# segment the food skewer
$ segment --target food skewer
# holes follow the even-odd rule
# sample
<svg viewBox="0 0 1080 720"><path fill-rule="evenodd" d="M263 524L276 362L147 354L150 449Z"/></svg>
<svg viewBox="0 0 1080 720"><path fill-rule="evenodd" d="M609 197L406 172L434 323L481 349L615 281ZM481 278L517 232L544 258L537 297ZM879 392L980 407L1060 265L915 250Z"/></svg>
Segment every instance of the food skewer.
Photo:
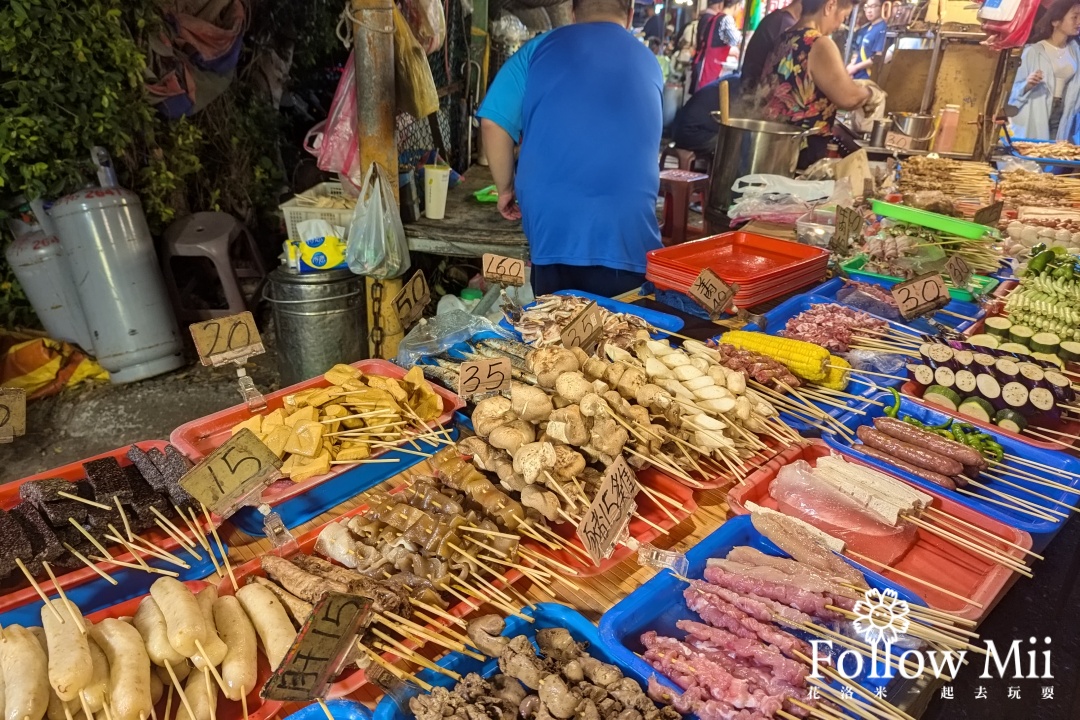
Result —
<svg viewBox="0 0 1080 720"><path fill-rule="evenodd" d="M872 563L877 566L885 569L908 580L917 582L934 590L974 606L980 609L985 608L982 604L922 579L899 570L849 549L846 549L845 554L854 558L863 564Z"/></svg>
<svg viewBox="0 0 1080 720"><path fill-rule="evenodd" d="M61 586L48 562L42 560L42 565L49 577L57 593L64 604L73 622L84 636L87 632L85 625L82 620L76 613L74 604L69 599ZM47 600L46 603L52 605Z"/></svg>
<svg viewBox="0 0 1080 720"><path fill-rule="evenodd" d="M423 681L411 674L397 668L384 660L380 655L361 643L357 646L362 648L372 661L398 679L404 682L412 682L427 692L432 692L432 686Z"/></svg>
<svg viewBox="0 0 1080 720"><path fill-rule="evenodd" d="M73 556L85 565L96 572L100 576L114 586L118 585L118 581L99 567L82 553L65 542L63 545Z"/></svg>
<svg viewBox="0 0 1080 720"><path fill-rule="evenodd" d="M44 592L42 588L34 578L20 558L16 557L15 562L45 605L48 606L55 617L63 625L65 621L53 604L49 602L48 596Z"/></svg>
<svg viewBox="0 0 1080 720"><path fill-rule="evenodd" d="M113 509L111 506L88 499L82 497L65 491L58 491L56 494L61 497L88 505L95 508L111 512Z"/></svg>

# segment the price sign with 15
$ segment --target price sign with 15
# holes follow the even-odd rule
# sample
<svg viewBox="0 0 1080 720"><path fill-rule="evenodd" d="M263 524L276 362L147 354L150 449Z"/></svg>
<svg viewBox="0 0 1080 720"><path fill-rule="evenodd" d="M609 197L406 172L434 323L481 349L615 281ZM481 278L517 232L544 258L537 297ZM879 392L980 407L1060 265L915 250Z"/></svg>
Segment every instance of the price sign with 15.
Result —
<svg viewBox="0 0 1080 720"><path fill-rule="evenodd" d="M418 269L397 295L392 300L393 307L400 320L403 329L408 329L414 322L420 318L424 310L430 301L430 290L422 270Z"/></svg>
<svg viewBox="0 0 1080 720"><path fill-rule="evenodd" d="M950 302L951 298L943 279L939 273L928 273L912 279L895 285L890 291L903 318L909 320L942 308Z"/></svg>
<svg viewBox="0 0 1080 720"><path fill-rule="evenodd" d="M458 393L462 398L493 392L502 392L510 389L512 365L508 357L500 358L486 358L462 363L459 370Z"/></svg>
<svg viewBox="0 0 1080 720"><path fill-rule="evenodd" d="M262 354L265 349L251 312L244 312L234 315L191 324L190 331L202 364L208 366L217 366L231 362L239 362L253 355Z"/></svg>
<svg viewBox="0 0 1080 720"><path fill-rule="evenodd" d="M180 481L181 487L219 516L228 518L250 498L254 504L258 503L262 489L282 477L278 470L282 461L246 427L232 437L189 471Z"/></svg>
<svg viewBox="0 0 1080 720"><path fill-rule="evenodd" d="M577 532L590 556L596 564L610 556L636 508L635 500L638 490L637 477L621 455L605 471L601 486L578 526Z"/></svg>
<svg viewBox="0 0 1080 720"><path fill-rule="evenodd" d="M24 436L26 428L26 393L24 389L18 388L0 388L0 443L12 442L15 437Z"/></svg>
<svg viewBox="0 0 1080 720"><path fill-rule="evenodd" d="M482 258L483 276L490 281L506 285L519 286L525 285L525 264L523 260L490 253L485 253Z"/></svg>

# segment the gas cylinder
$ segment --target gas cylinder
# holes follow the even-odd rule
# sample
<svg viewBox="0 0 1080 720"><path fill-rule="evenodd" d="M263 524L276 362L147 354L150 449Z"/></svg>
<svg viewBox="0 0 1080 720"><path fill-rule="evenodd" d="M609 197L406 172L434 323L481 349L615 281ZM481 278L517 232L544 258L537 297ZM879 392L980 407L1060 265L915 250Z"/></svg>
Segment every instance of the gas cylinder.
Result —
<svg viewBox="0 0 1080 720"><path fill-rule="evenodd" d="M49 337L75 344L91 355L94 349L87 323L72 278L65 254L58 238L52 232L46 232L24 202L14 209L17 214L9 220L9 226L15 239L6 250L6 258Z"/></svg>
<svg viewBox="0 0 1080 720"><path fill-rule="evenodd" d="M49 212L66 255L92 337L96 360L110 372L111 381L118 384L144 379L181 367L184 363L182 342L139 198L134 192L118 187L100 187L79 191L56 201ZM99 171L99 178L110 175Z"/></svg>

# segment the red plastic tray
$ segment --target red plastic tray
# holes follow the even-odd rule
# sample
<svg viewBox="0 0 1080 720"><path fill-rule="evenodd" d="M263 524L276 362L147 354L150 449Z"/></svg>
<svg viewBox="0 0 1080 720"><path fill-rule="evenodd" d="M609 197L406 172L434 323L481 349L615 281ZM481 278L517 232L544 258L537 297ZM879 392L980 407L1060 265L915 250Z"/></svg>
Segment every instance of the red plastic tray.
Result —
<svg viewBox="0 0 1080 720"><path fill-rule="evenodd" d="M697 509L692 490L674 478L650 466L635 472L641 485L664 494L678 501L678 508L665 501L664 505L679 522L675 522L643 492L639 492L637 498L637 513L642 517L666 530L670 530L688 517ZM580 556L567 550L555 551L530 540L527 545L532 549L575 569L579 577L590 577L603 574L635 552L625 545L617 545L612 555L597 566L586 561ZM650 542L660 536L661 532L641 519L631 518L628 534L641 543ZM576 527L568 522L553 526L553 530L570 543L584 550L584 546L577 535Z"/></svg>
<svg viewBox="0 0 1080 720"><path fill-rule="evenodd" d="M356 669L331 685L326 699L343 697L354 693L369 684L365 671ZM248 579L257 576L266 577L258 558L234 569L234 575L241 586L247 584ZM297 538L298 551L307 554L314 554L314 547L320 532L330 523L326 523L311 530ZM478 610L472 604L461 602L449 607L446 612L456 617L463 618ZM328 522L339 522L363 514L370 507L365 503L335 518ZM221 595L231 595L235 592L230 578L226 577L220 581L218 588ZM502 573L514 584L525 576L519 571L511 568ZM270 673L269 667L264 668L260 665L259 685L264 684ZM280 549L273 549L268 552L284 557L292 555ZM441 626L427 625L432 631L449 624L450 622L439 618ZM390 653L382 653L383 657L392 663L398 657ZM405 484L392 489L390 493L397 493L404 489ZM491 583L500 588L505 584L494 578ZM428 649L439 649L433 644L428 644ZM407 647L415 647L411 642L404 642ZM494 609L491 611L506 614L502 610Z"/></svg>
<svg viewBox="0 0 1080 720"><path fill-rule="evenodd" d="M231 428L254 415L245 405L237 405L220 412L188 422L174 430L170 438L170 442L194 462L199 462L231 437ZM327 474L313 477L297 484L286 478L272 484L263 492L262 501L271 505L288 500L329 479L352 469L357 465L337 465ZM265 396L267 407L259 413L265 415L283 406L285 396L308 389L326 387L330 385L322 375ZM406 371L397 365L381 359L365 359L351 365L365 373L398 379L405 377ZM445 411L432 425L445 425L451 420L453 413L464 406L462 399L445 388L429 383L430 387L442 397Z"/></svg>
<svg viewBox="0 0 1080 720"><path fill-rule="evenodd" d="M709 266L726 282L736 282L743 283L775 278L802 268L803 264L808 264L828 258L828 250L745 232L736 231L670 247L650 251L647 255L648 263L680 270L701 270Z"/></svg>
<svg viewBox="0 0 1080 720"><path fill-rule="evenodd" d="M20 503L19 488L28 481L52 478L73 482L85 479L83 463L108 457L115 457L123 468L133 464L126 458L129 445L17 480L0 486L0 507L8 511ZM34 589L28 585L5 592L0 596L0 613L22 606L39 598ZM100 578L89 566L58 575L57 580L61 587L66 590ZM145 531L139 535L160 549L172 552L180 545L175 540L155 527ZM132 555L113 545L105 546L115 558L123 562L134 562ZM141 441L134 444L145 451L152 449L164 450L168 443L161 441ZM54 593L54 585L50 579L39 579L39 584L47 595ZM114 567L105 563L96 563L99 568L108 572ZM186 537L192 536L182 522L176 521ZM220 524L220 519L214 516L215 527Z"/></svg>
<svg viewBox="0 0 1080 720"><path fill-rule="evenodd" d="M248 714L249 720L264 720L274 715L282 706L283 702L263 699L259 694L263 684L270 675L270 669L265 655L260 651L258 655L258 663L259 681L257 687L251 689L247 696ZM88 619L95 623L108 618L118 619L133 616L146 595L142 595L89 615ZM227 700L218 690L218 700L216 720L237 720L244 717L242 703ZM184 584L193 592L198 592L210 584L204 581L189 581ZM163 717L168 689L166 687L166 692L155 708L159 717ZM172 707L177 709L180 705L179 697L174 693ZM211 677L212 687L217 691L217 685ZM181 713L177 717L183 717L187 714Z"/></svg>
<svg viewBox="0 0 1080 720"><path fill-rule="evenodd" d="M826 273L827 267L823 265L785 279L784 281L753 288L748 292L741 284L738 292L734 298L734 303L741 307L751 307L797 290L807 286L816 284L823 280ZM674 291L686 294L693 281L693 277L687 282L674 281L665 276L659 275L647 269L645 277L661 289Z"/></svg>
<svg viewBox="0 0 1080 720"><path fill-rule="evenodd" d="M864 565L918 594L933 608L977 622L986 616L1015 581L1018 575L936 535L917 528L916 542L895 565L896 570L922 579L974 601L983 607L962 601L913 581L872 563ZM801 459L815 466L817 459L832 452L825 443L815 440L804 446L792 446L729 493L728 502L736 514L747 514L744 503L748 501L767 508L777 509L777 504L768 493L768 487L782 466ZM933 506L951 515L1026 549L1032 549L1032 539L1028 533L1006 525L920 486L919 490L934 496ZM1016 549L999 542L996 547L1004 553L1023 560L1023 554ZM857 459L845 455L845 460L861 464Z"/></svg>

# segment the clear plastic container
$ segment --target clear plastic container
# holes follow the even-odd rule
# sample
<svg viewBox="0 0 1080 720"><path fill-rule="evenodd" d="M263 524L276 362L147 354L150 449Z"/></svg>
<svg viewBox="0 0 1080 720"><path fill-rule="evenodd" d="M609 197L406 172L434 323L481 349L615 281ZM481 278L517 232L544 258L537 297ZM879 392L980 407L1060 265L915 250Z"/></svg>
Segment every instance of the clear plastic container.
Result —
<svg viewBox="0 0 1080 720"><path fill-rule="evenodd" d="M835 211L831 210L815 209L799 218L796 223L797 237L797 242L817 247L828 248L831 239L835 232Z"/></svg>

